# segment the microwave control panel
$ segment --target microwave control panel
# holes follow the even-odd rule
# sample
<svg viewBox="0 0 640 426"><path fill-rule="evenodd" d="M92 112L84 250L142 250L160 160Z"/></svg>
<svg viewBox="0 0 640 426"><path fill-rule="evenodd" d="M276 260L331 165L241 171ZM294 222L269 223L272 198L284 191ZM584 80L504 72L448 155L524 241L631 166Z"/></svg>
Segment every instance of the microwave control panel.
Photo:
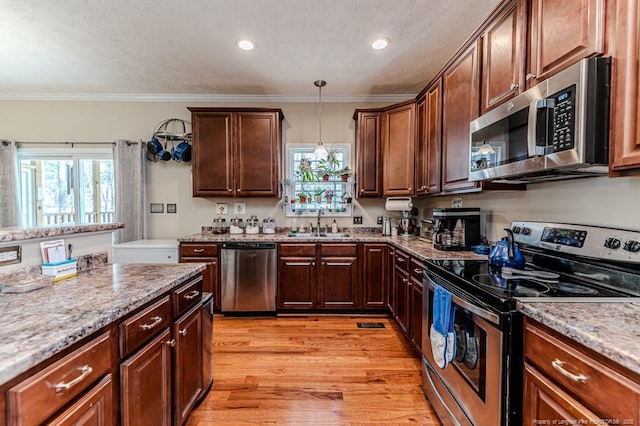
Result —
<svg viewBox="0 0 640 426"><path fill-rule="evenodd" d="M553 152L558 152L573 149L575 145L575 136L574 132L575 126L575 110L576 100L575 98L576 86L574 85L554 95L550 98L554 100L555 105L553 117Z"/></svg>

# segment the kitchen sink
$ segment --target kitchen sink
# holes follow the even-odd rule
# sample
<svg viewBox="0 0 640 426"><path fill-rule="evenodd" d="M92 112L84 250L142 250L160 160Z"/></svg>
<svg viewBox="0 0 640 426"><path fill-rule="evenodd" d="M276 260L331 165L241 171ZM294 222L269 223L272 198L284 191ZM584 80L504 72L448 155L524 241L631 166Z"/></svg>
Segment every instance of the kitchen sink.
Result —
<svg viewBox="0 0 640 426"><path fill-rule="evenodd" d="M307 239L316 238L320 237L321 238L348 238L352 236L347 233L323 233L319 234L313 233L295 233L297 234L290 233L287 237Z"/></svg>

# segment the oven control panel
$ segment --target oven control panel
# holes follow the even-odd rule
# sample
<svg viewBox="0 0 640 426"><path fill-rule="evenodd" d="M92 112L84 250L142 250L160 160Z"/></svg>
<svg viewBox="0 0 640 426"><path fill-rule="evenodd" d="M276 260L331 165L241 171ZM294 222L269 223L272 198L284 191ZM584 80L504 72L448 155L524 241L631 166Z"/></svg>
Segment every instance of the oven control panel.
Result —
<svg viewBox="0 0 640 426"><path fill-rule="evenodd" d="M514 239L517 243L565 253L613 261L640 263L640 232L636 231L592 226L543 222L533 222L517 221L512 223L510 228L514 234Z"/></svg>

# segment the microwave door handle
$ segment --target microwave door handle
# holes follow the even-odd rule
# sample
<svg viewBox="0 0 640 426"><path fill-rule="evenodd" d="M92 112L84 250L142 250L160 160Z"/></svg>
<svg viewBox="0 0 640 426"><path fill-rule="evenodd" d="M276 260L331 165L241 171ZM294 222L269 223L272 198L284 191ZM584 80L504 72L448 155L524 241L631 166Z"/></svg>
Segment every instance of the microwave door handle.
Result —
<svg viewBox="0 0 640 426"><path fill-rule="evenodd" d="M554 118L555 102L554 98L544 98L535 101L535 140L535 156L542 156L553 153Z"/></svg>

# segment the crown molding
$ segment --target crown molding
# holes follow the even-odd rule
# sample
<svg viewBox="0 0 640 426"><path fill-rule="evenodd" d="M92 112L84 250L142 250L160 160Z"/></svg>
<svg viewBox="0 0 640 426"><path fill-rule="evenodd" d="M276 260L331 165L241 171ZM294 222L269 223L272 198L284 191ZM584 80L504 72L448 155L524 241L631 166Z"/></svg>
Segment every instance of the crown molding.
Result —
<svg viewBox="0 0 640 426"><path fill-rule="evenodd" d="M262 95L206 94L129 94L107 93L0 93L0 101L82 101L111 102L163 102L216 103L220 102L237 103L306 103L317 102L317 95ZM374 103L397 102L415 98L417 94L366 94L362 95L323 95L323 102L335 102Z"/></svg>

